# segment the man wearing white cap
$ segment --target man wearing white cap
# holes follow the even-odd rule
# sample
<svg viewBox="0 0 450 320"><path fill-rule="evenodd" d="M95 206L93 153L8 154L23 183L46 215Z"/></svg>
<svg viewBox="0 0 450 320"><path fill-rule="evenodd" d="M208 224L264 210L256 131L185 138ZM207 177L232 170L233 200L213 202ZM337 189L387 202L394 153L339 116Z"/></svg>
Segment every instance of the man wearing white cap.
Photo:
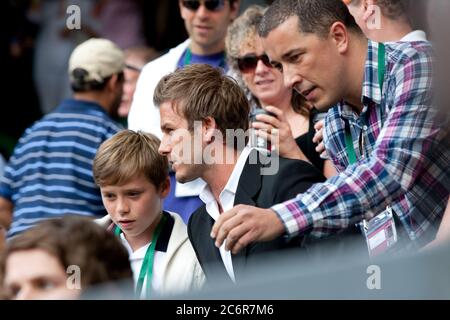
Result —
<svg viewBox="0 0 450 320"><path fill-rule="evenodd" d="M56 109L29 128L19 141L0 181L0 229L8 230L7 236L11 238L45 219L60 217L67 214L85 216L104 216L106 213L103 207L99 190L94 183L92 175L92 161L100 144L121 129L110 117L116 115L121 101L123 86L124 53L111 41L103 39L91 39L81 44L73 51L69 63L69 73L71 85L74 92L73 98L63 101Z"/></svg>

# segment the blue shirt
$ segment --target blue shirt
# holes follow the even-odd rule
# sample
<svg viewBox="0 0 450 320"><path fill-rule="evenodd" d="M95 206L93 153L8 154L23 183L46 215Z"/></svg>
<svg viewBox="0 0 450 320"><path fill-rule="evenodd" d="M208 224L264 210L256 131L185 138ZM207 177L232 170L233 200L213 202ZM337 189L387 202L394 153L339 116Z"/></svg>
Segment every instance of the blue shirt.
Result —
<svg viewBox="0 0 450 320"><path fill-rule="evenodd" d="M105 216L106 212L103 206L99 189L94 182L92 172L93 159L101 143L119 131L120 127L111 119L102 107L94 103L76 100L66 100L53 112L43 118L28 129L19 141L0 181L0 196L12 201L14 205L13 222L7 236L12 237L43 220L62 216L68 214L86 216Z"/></svg>
<svg viewBox="0 0 450 320"><path fill-rule="evenodd" d="M198 55L191 53L191 55L190 64L206 64L210 65L214 67L221 67L226 73L228 69L228 67L226 61L226 54L223 52L222 52L210 55ZM186 63L186 59L187 51L186 49L180 58L178 62L177 67L178 68L184 67Z"/></svg>

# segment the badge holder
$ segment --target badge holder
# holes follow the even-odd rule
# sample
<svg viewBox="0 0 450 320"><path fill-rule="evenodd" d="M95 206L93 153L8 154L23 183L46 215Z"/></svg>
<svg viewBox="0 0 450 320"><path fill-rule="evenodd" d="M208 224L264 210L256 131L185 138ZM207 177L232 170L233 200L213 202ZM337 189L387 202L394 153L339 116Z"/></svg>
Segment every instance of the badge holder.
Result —
<svg viewBox="0 0 450 320"><path fill-rule="evenodd" d="M369 221L364 220L362 223L363 234L365 235L367 245L370 257L374 257L387 252L397 243L398 239L397 232L392 210L389 206L385 211L379 214L375 217Z"/></svg>

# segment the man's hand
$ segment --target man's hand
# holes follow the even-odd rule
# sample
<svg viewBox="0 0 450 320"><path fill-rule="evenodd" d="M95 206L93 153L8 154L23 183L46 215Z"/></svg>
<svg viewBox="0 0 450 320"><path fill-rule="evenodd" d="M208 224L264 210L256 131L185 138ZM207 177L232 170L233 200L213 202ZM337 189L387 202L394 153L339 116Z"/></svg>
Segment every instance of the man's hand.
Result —
<svg viewBox="0 0 450 320"><path fill-rule="evenodd" d="M257 121L252 123L252 128L257 129L257 135L272 143L273 152L275 149L280 156L291 159L297 159L310 162L298 146L292 134L291 128L286 117L281 109L271 106L266 106L265 110L275 115L274 116L266 115L258 115L256 118Z"/></svg>
<svg viewBox="0 0 450 320"><path fill-rule="evenodd" d="M319 145L316 148L316 152L318 152L323 159L327 159L328 157L323 140L324 120L321 120L316 123L314 127L316 131L316 133L313 138L313 142Z"/></svg>
<svg viewBox="0 0 450 320"><path fill-rule="evenodd" d="M211 237L216 239L215 246L220 247L226 239L226 250L232 251L233 254L236 254L252 242L270 241L280 236L285 232L285 228L282 222L276 213L270 209L265 209L244 205L239 205L221 215L212 228Z"/></svg>

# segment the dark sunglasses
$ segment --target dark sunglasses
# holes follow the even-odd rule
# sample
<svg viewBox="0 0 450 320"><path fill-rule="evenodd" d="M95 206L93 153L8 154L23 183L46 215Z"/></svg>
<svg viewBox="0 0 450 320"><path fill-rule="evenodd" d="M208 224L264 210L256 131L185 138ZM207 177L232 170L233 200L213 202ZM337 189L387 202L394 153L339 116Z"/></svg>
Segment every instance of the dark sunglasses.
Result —
<svg viewBox="0 0 450 320"><path fill-rule="evenodd" d="M202 1L204 2L197 0L182 0L182 5L186 8L190 10L195 11L200 7L201 3L204 3L203 4L207 10L212 11L217 11L222 9L224 5L224 0L208 0Z"/></svg>
<svg viewBox="0 0 450 320"><path fill-rule="evenodd" d="M235 59L237 60L238 67L240 71L244 73L252 71L256 68L259 60L261 60L265 66L271 68L273 67L270 61L268 55L264 54L260 56L253 55L249 55L239 58Z"/></svg>

